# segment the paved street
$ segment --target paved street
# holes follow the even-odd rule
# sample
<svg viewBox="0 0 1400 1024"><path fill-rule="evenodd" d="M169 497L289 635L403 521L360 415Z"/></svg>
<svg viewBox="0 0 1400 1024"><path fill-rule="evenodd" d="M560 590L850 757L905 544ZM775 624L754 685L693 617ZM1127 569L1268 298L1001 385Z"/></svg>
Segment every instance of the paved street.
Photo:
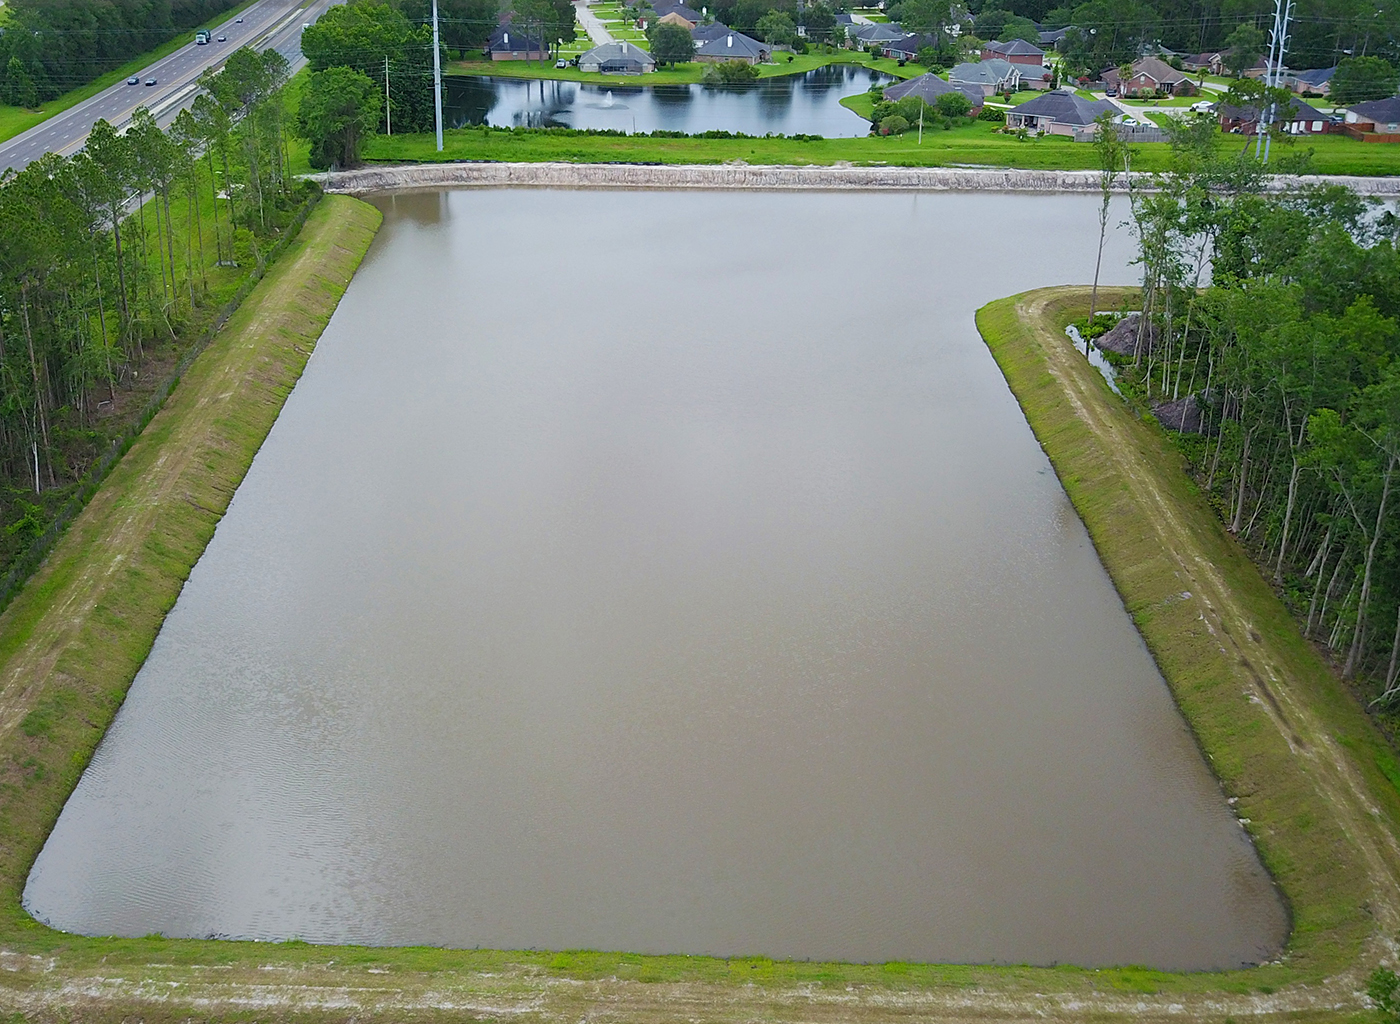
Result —
<svg viewBox="0 0 1400 1024"><path fill-rule="evenodd" d="M574 0L574 6L578 22L582 26L592 42L599 45L613 41L613 38L601 21L587 6L586 0Z"/></svg>
<svg viewBox="0 0 1400 1024"><path fill-rule="evenodd" d="M301 26L314 21L334 0L262 0L243 11L241 24L232 18L207 26L215 38L224 34L228 41L199 46L192 42L140 71L138 85L119 83L0 145L0 171L9 166L19 170L49 150L69 156L81 148L94 122L104 118L121 129L140 105L150 108L162 126L172 122L178 111L193 102L199 77L207 68L220 66L225 58L243 44L261 50L272 46L288 58L294 72L305 63L300 51ZM159 84L148 87L143 83L154 77Z"/></svg>

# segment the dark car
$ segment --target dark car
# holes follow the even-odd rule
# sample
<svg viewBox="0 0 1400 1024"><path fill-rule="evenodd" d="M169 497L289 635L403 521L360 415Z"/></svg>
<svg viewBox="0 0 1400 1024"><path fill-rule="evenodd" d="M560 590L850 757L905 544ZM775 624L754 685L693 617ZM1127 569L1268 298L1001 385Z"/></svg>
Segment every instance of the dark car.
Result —
<svg viewBox="0 0 1400 1024"><path fill-rule="evenodd" d="M153 77L148 79L144 82L146 86L149 87L157 85L157 79Z"/></svg>
<svg viewBox="0 0 1400 1024"><path fill-rule="evenodd" d="M136 85L140 83L140 80L138 76L133 76L127 79L127 85Z"/></svg>

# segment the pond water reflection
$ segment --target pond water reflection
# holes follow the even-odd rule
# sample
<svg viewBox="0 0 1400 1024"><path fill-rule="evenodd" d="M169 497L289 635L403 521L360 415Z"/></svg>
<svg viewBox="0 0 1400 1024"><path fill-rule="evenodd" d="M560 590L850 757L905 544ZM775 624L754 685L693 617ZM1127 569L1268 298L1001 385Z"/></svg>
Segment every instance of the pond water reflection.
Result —
<svg viewBox="0 0 1400 1024"><path fill-rule="evenodd" d="M488 124L494 127L560 127L645 132L667 130L695 134L716 129L750 135L805 134L829 137L856 137L868 134L869 123L839 104L842 97L867 90L872 83L892 80L889 76L858 66L838 64L816 69L800 75L771 77L743 85L716 88L702 85L646 85L606 86L571 82L454 75L445 79L444 119L449 127Z"/></svg>
<svg viewBox="0 0 1400 1024"><path fill-rule="evenodd" d="M386 221L31 872L24 906L59 929L95 934L301 938L309 941L738 954L817 959L1136 963L1168 968L1225 968L1271 956L1285 937L1285 912L974 324L975 308L996 296L1094 275L1097 199L1090 196L481 190L382 197ZM1104 253L1104 283L1132 282L1130 239L1119 230Z"/></svg>

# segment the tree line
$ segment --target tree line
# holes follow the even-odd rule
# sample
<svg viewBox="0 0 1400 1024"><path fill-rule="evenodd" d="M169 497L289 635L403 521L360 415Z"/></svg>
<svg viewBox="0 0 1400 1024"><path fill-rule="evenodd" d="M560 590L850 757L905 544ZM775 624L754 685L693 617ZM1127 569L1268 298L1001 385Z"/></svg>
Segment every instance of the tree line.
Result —
<svg viewBox="0 0 1400 1024"><path fill-rule="evenodd" d="M1372 688L1377 708L1400 709L1400 248L1400 222L1394 211L1339 186L1321 185L1273 194L1254 154L1223 142L1211 119L1173 129L1173 169L1131 192L1131 226L1138 241L1143 313L1132 332L1130 354L1120 358L1119 384L1187 432L1176 435L1194 476L1230 531L1241 540L1297 613L1306 634L1334 656L1345 677ZM1100 132L1105 187L1131 162L1125 147ZM1101 316L1090 332L1105 330L1111 318Z"/></svg>
<svg viewBox="0 0 1400 1024"><path fill-rule="evenodd" d="M291 174L283 91L289 73L285 59L273 50L260 54L244 48L231 55L221 73L205 75L205 91L163 131L143 107L123 133L105 121L95 123L85 149L70 159L50 153L21 171L0 174L0 526L0 560L7 562L41 531L93 462L105 452L187 346L203 331L253 267L260 266L269 247L307 195Z"/></svg>
<svg viewBox="0 0 1400 1024"><path fill-rule="evenodd" d="M30 108L88 82L233 7L237 0L6 0L4 21L0 28L0 102Z"/></svg>

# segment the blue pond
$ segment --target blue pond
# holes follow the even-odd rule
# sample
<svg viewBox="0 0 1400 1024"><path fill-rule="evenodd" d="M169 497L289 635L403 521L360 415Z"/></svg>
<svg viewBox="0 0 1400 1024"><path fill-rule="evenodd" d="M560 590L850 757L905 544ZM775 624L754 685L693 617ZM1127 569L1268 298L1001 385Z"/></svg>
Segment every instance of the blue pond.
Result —
<svg viewBox="0 0 1400 1024"><path fill-rule="evenodd" d="M856 137L868 134L869 123L839 104L842 97L866 91L872 83L890 81L889 76L851 65L832 65L798 75L774 77L739 86L665 85L607 86L568 82L454 75L446 81L445 122L451 127L488 124L494 127L560 127L644 132L667 130L694 134L717 130L748 134L820 135L827 137Z"/></svg>

